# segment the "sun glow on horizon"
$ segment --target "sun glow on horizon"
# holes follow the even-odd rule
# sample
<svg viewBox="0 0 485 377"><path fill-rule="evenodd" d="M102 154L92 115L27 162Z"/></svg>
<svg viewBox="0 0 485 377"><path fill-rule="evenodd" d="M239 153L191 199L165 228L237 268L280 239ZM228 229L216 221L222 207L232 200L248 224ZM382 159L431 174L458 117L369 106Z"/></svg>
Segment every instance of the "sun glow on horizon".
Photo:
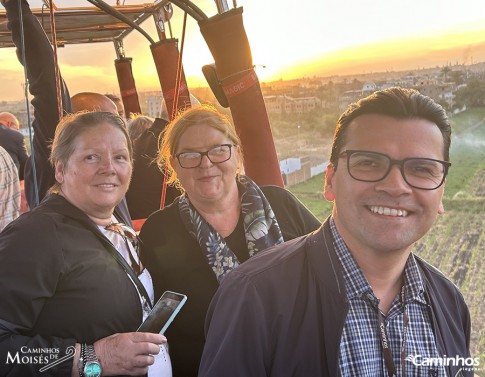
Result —
<svg viewBox="0 0 485 377"><path fill-rule="evenodd" d="M386 0L377 0L370 2L351 1L336 3L301 0L296 4L291 0L239 0L238 4L244 8L243 19L252 52L253 62L261 82L302 77L343 75L370 72L412 69L459 63L468 64L485 60L485 2L481 0L463 0L458 4L454 2L444 5L441 0L410 0L398 3ZM112 44L67 46L59 51L61 71L72 93L80 91L117 91L118 87L113 62L116 57ZM203 65L212 63L213 59L195 21L189 17L187 24L186 37L183 56L184 71L190 86L207 86L201 70ZM148 41L135 31L124 40L126 56L133 58L132 66L138 91L160 87ZM13 49L2 49L0 53L0 62L3 81L10 90L4 90L0 99L12 99L22 96L23 71L16 59ZM175 38L179 39L180 47L182 11L174 5L174 15L171 22ZM193 0L209 17L215 14L214 0ZM71 6L75 3L91 5L84 0L57 0L57 6ZM142 25L150 35L157 37L151 18ZM41 0L29 0L32 6L41 6ZM141 3L137 0L126 0L126 3Z"/></svg>

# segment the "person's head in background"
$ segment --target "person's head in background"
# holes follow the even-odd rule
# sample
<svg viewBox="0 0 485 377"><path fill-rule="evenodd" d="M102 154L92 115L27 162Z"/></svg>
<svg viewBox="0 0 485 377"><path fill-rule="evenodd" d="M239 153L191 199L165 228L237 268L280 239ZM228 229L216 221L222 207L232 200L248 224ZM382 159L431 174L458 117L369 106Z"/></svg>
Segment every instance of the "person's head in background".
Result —
<svg viewBox="0 0 485 377"><path fill-rule="evenodd" d="M131 114L128 123L128 131L130 138L132 142L139 138L144 131L151 127L155 119L141 114Z"/></svg>
<svg viewBox="0 0 485 377"><path fill-rule="evenodd" d="M19 130L19 126L20 126L18 119L12 114L8 112L0 112L0 124L2 124L7 127L15 130Z"/></svg>
<svg viewBox="0 0 485 377"><path fill-rule="evenodd" d="M115 104L117 108L118 115L123 118L126 119L126 115L124 107L124 105L121 98L118 96L114 94L107 93L105 96L112 100Z"/></svg>
<svg viewBox="0 0 485 377"><path fill-rule="evenodd" d="M102 94L98 93L90 92L82 92L75 95L71 97L72 110L74 114L81 111L90 111L109 112L118 115L118 111L116 106L114 102L106 96Z"/></svg>

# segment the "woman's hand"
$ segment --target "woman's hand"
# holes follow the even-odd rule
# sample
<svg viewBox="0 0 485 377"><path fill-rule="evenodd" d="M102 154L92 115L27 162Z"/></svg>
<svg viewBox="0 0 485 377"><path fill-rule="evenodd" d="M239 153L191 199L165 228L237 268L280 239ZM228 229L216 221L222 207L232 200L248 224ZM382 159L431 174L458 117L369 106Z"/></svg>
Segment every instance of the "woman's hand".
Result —
<svg viewBox="0 0 485 377"><path fill-rule="evenodd" d="M168 340L163 335L151 333L136 332L126 333L115 334L105 338L101 339L94 343L95 352L101 364L103 376L118 375L142 375L148 373L148 367L154 363L154 356L160 352L160 346Z"/></svg>

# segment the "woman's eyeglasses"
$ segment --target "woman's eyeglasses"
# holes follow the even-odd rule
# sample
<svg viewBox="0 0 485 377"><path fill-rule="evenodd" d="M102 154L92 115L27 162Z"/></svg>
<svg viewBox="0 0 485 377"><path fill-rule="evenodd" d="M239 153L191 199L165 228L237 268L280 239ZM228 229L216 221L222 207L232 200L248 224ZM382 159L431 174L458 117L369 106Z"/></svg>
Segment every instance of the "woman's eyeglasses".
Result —
<svg viewBox="0 0 485 377"><path fill-rule="evenodd" d="M203 156L207 156L210 162L214 164L219 164L229 160L232 154L232 147L236 145L228 144L222 144L214 147L207 151L203 152L182 152L175 155L181 167L187 169L199 167L201 165Z"/></svg>

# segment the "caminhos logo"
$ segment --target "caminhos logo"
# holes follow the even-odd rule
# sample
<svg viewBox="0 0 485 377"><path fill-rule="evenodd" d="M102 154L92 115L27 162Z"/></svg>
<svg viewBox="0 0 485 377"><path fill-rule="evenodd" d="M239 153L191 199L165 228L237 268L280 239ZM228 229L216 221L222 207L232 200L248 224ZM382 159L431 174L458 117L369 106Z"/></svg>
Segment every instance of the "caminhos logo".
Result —
<svg viewBox="0 0 485 377"><path fill-rule="evenodd" d="M412 363L416 366L456 366L475 367L479 367L480 361L478 357L474 358L470 357L466 358L459 356L451 357L445 356L432 358L419 355L408 355L405 360Z"/></svg>

